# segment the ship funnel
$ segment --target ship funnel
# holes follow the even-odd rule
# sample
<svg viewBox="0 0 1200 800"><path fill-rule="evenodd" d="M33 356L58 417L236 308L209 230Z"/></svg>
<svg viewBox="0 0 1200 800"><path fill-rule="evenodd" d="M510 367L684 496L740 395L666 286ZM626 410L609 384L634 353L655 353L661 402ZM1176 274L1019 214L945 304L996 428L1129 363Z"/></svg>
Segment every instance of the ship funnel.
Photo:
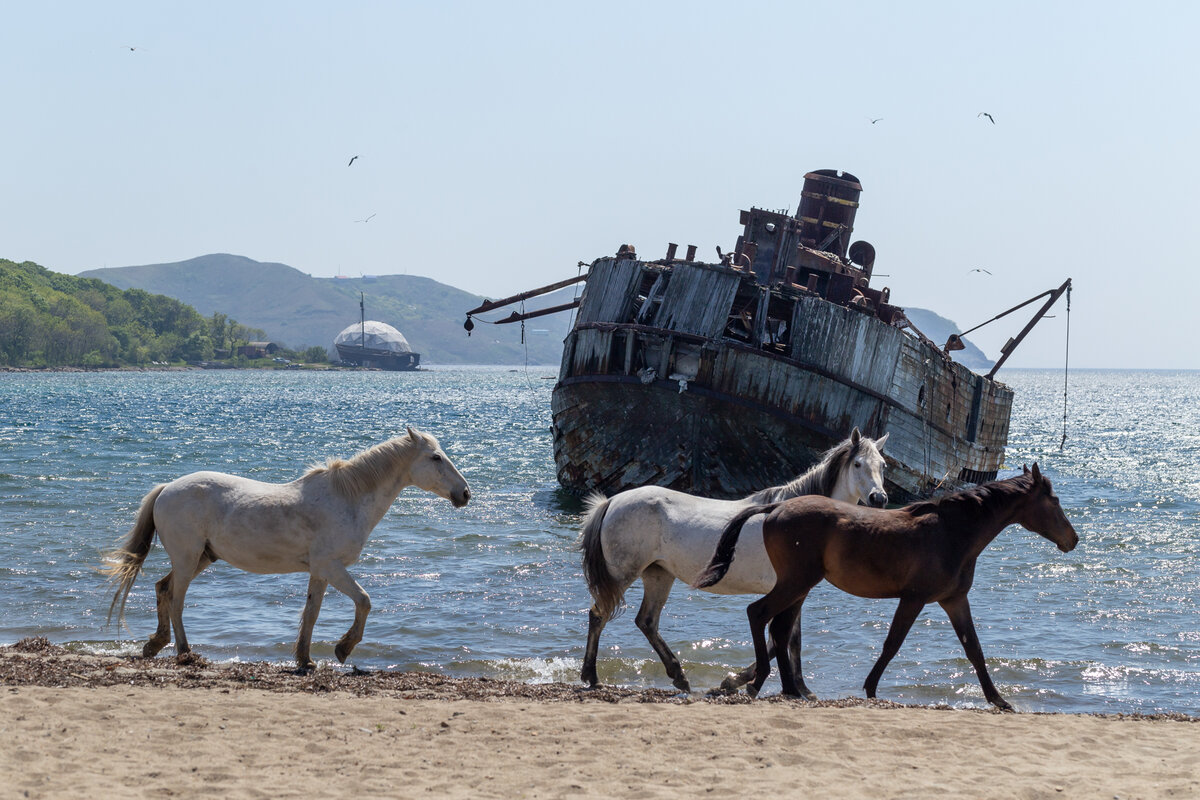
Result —
<svg viewBox="0 0 1200 800"><path fill-rule="evenodd" d="M808 247L836 254L842 258L846 257L862 187L857 178L849 173L832 170L818 170L804 175L802 195L795 218L800 222L800 242Z"/></svg>

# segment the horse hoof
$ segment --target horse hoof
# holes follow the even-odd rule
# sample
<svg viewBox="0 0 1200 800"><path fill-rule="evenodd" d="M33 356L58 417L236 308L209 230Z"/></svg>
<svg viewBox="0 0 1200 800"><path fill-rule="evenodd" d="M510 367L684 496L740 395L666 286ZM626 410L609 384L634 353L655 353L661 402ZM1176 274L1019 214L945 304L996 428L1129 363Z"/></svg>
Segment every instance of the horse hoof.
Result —
<svg viewBox="0 0 1200 800"><path fill-rule="evenodd" d="M352 649L339 644L335 648L335 656L340 663L345 663L346 658L348 657Z"/></svg>
<svg viewBox="0 0 1200 800"><path fill-rule="evenodd" d="M719 691L722 693L727 694L735 693L741 685L736 674L731 672L722 682L719 687Z"/></svg>
<svg viewBox="0 0 1200 800"><path fill-rule="evenodd" d="M748 696L752 699L756 698L759 692L759 688L752 685L747 685L746 690Z"/></svg>
<svg viewBox="0 0 1200 800"><path fill-rule="evenodd" d="M682 677L674 680L673 684L680 692L689 693L691 692L690 684L686 678Z"/></svg>

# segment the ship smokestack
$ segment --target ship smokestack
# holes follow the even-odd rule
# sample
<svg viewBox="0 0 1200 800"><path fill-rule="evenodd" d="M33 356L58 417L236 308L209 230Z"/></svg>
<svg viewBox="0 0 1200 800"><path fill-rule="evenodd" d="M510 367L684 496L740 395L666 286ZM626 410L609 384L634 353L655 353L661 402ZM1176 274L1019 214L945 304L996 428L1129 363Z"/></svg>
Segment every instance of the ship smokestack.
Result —
<svg viewBox="0 0 1200 800"><path fill-rule="evenodd" d="M841 258L846 258L862 188L857 178L849 173L832 170L819 170L805 174L801 200L795 216L800 223L800 235L801 243L811 248L837 254Z"/></svg>

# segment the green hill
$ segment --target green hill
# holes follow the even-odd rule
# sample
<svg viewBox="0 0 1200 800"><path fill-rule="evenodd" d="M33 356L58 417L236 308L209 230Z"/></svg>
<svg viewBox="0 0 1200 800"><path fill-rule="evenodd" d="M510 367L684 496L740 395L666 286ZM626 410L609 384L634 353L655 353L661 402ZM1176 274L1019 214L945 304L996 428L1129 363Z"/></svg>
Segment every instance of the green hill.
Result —
<svg viewBox="0 0 1200 800"><path fill-rule="evenodd" d="M526 344L522 345L520 324L498 326L478 324L470 338L462 328L466 311L482 303L484 298L423 277L405 275L367 276L356 278L315 278L284 264L259 262L239 255L213 254L174 263L99 269L80 273L125 288L138 288L176 298L206 316L219 312L265 332L268 338L298 351L317 344L332 351L332 342L338 333L359 320L360 292L365 298L366 318L384 322L400 330L414 350L422 354L422 364L558 364L569 321L569 313L553 314L526 322ZM527 310L564 303L574 295L573 288L527 302ZM507 315L507 311L484 316L495 319Z"/></svg>
<svg viewBox="0 0 1200 800"><path fill-rule="evenodd" d="M31 262L17 263L0 258L0 365L12 367L111 367L162 362L195 361L213 357L212 325L192 308L171 297L151 294L141 289L122 290L98 280L55 273Z"/></svg>

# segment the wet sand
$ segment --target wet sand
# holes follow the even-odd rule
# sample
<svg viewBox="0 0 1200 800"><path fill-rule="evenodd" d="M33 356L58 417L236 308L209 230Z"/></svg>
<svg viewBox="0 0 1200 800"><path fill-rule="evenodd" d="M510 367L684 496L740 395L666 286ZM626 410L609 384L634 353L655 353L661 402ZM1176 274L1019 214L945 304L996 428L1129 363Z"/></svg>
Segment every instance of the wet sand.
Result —
<svg viewBox="0 0 1200 800"><path fill-rule="evenodd" d="M147 659L75 655L38 638L0 649L0 797L571 797L747 797L755 794L852 798L1013 797L1143 798L1200 796L1200 720L1182 715L1128 716L1025 714L904 706L860 699L807 703L779 698L680 698L668 692L451 678L428 673L352 672L324 667L304 676L270 664L209 664L199 657L181 665L172 658Z"/></svg>

